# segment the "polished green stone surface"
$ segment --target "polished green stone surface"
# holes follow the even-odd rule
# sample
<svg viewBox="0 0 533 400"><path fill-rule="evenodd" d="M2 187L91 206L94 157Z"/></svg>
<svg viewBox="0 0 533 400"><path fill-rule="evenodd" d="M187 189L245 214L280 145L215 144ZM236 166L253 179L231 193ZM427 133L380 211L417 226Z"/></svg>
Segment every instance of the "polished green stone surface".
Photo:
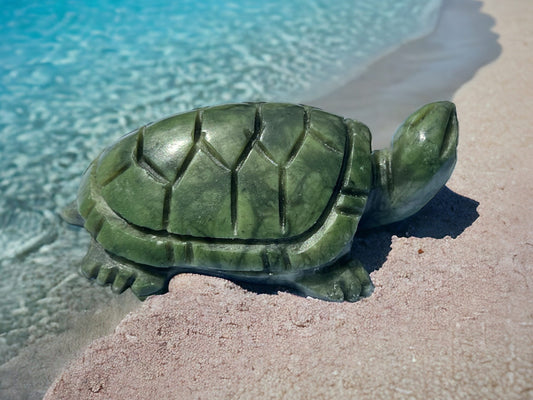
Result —
<svg viewBox="0 0 533 400"><path fill-rule="evenodd" d="M359 262L348 253L359 224L371 227L395 221L413 214L429 201L448 179L455 165L458 130L454 104L439 101L425 106L410 116L397 131L391 148L372 152L370 132L364 124L306 106L275 103L244 103L202 108L144 126L120 139L102 152L86 171L75 204L62 215L71 223L83 223L94 239L82 267L84 274L102 284L111 284L114 291L121 292L129 287L141 298L164 291L171 276L181 272L196 272L264 283L290 286L307 295L334 301L354 301L371 293L373 286L367 273Z"/></svg>

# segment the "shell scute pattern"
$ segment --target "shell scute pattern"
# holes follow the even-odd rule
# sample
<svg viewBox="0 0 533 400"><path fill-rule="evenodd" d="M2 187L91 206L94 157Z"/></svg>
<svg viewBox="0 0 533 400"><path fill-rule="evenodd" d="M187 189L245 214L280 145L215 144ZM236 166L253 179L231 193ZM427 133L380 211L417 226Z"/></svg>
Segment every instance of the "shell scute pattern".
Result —
<svg viewBox="0 0 533 400"><path fill-rule="evenodd" d="M79 193L79 209L86 227L108 252L136 263L163 269L176 266L255 274L270 274L310 268L333 261L350 241L357 227L371 183L370 134L364 125L354 126L341 118L310 107L281 104L258 103L231 105L201 109L168 118L141 128L123 137L99 156L85 174ZM236 113L236 120L229 118Z"/></svg>
<svg viewBox="0 0 533 400"><path fill-rule="evenodd" d="M272 239L297 236L312 228L326 208L331 196L335 191L344 161L346 141L346 127L342 119L314 109L298 106L260 103L231 105L208 108L172 117L142 128L102 154L97 170L97 181L102 187L102 196L115 212L133 225L174 234L205 238ZM321 159L322 167L314 170L309 167ZM260 189L257 185L259 175L262 181ZM144 198L145 202L135 202L136 198Z"/></svg>

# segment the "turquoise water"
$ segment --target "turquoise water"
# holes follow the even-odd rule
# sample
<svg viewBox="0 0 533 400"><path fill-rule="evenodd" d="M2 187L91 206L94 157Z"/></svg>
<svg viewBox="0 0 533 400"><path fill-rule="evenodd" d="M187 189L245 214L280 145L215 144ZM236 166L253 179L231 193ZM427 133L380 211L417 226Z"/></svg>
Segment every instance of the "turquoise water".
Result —
<svg viewBox="0 0 533 400"><path fill-rule="evenodd" d="M102 1L46 1L3 0L0 12L0 271L0 363L7 361L25 346L69 328L70 321L78 315L115 297L107 290L93 286L77 273L77 264L86 251L89 238L84 231L67 227L57 216L60 209L75 197L80 175L101 148L125 133L146 122L195 107L226 102L258 100L297 101L315 97L344 83L377 58L406 42L430 32L436 22L441 0L350 0L280 0L259 2L250 0L218 1Z"/></svg>

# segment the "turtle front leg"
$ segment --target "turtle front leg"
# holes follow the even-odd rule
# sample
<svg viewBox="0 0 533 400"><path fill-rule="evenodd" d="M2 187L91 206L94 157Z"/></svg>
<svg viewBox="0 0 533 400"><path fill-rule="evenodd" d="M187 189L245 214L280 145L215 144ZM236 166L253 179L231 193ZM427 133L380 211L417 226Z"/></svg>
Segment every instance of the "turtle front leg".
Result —
<svg viewBox="0 0 533 400"><path fill-rule="evenodd" d="M371 281L369 274L358 260L352 259L348 256L344 256L328 267L320 269L314 272L305 274L295 280L295 287L305 295L330 301L335 301L339 302L344 301L354 302L364 297L370 296L374 290L374 286Z"/></svg>
<svg viewBox="0 0 533 400"><path fill-rule="evenodd" d="M151 268L142 266L120 259L113 257L108 253L104 249L100 244L93 239L86 255L82 260L81 271L83 275L90 279L95 279L98 284L102 285L111 284L112 291L116 293L121 293L131 287L132 292L141 300L143 300L150 295L165 292L167 287L167 274L155 271Z"/></svg>

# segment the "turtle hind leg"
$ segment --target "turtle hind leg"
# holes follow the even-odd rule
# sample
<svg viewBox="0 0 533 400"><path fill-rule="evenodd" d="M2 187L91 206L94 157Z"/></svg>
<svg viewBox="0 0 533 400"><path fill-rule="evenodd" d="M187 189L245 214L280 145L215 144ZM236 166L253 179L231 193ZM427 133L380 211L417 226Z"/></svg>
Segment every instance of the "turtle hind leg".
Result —
<svg viewBox="0 0 533 400"><path fill-rule="evenodd" d="M132 291L141 301L150 295L162 293L167 290L168 281L167 273L157 271L151 268L138 265L128 261L111 256L100 244L93 239L86 255L82 260L81 271L83 275L90 279L95 279L97 283L103 286L109 284L113 292L117 293L121 293L130 287Z"/></svg>
<svg viewBox="0 0 533 400"><path fill-rule="evenodd" d="M371 281L369 274L358 260L350 259L346 256L340 259L331 266L303 275L295 280L295 287L305 295L331 301L335 301L339 302L344 301L354 302L364 297L370 296L374 290L374 286Z"/></svg>

